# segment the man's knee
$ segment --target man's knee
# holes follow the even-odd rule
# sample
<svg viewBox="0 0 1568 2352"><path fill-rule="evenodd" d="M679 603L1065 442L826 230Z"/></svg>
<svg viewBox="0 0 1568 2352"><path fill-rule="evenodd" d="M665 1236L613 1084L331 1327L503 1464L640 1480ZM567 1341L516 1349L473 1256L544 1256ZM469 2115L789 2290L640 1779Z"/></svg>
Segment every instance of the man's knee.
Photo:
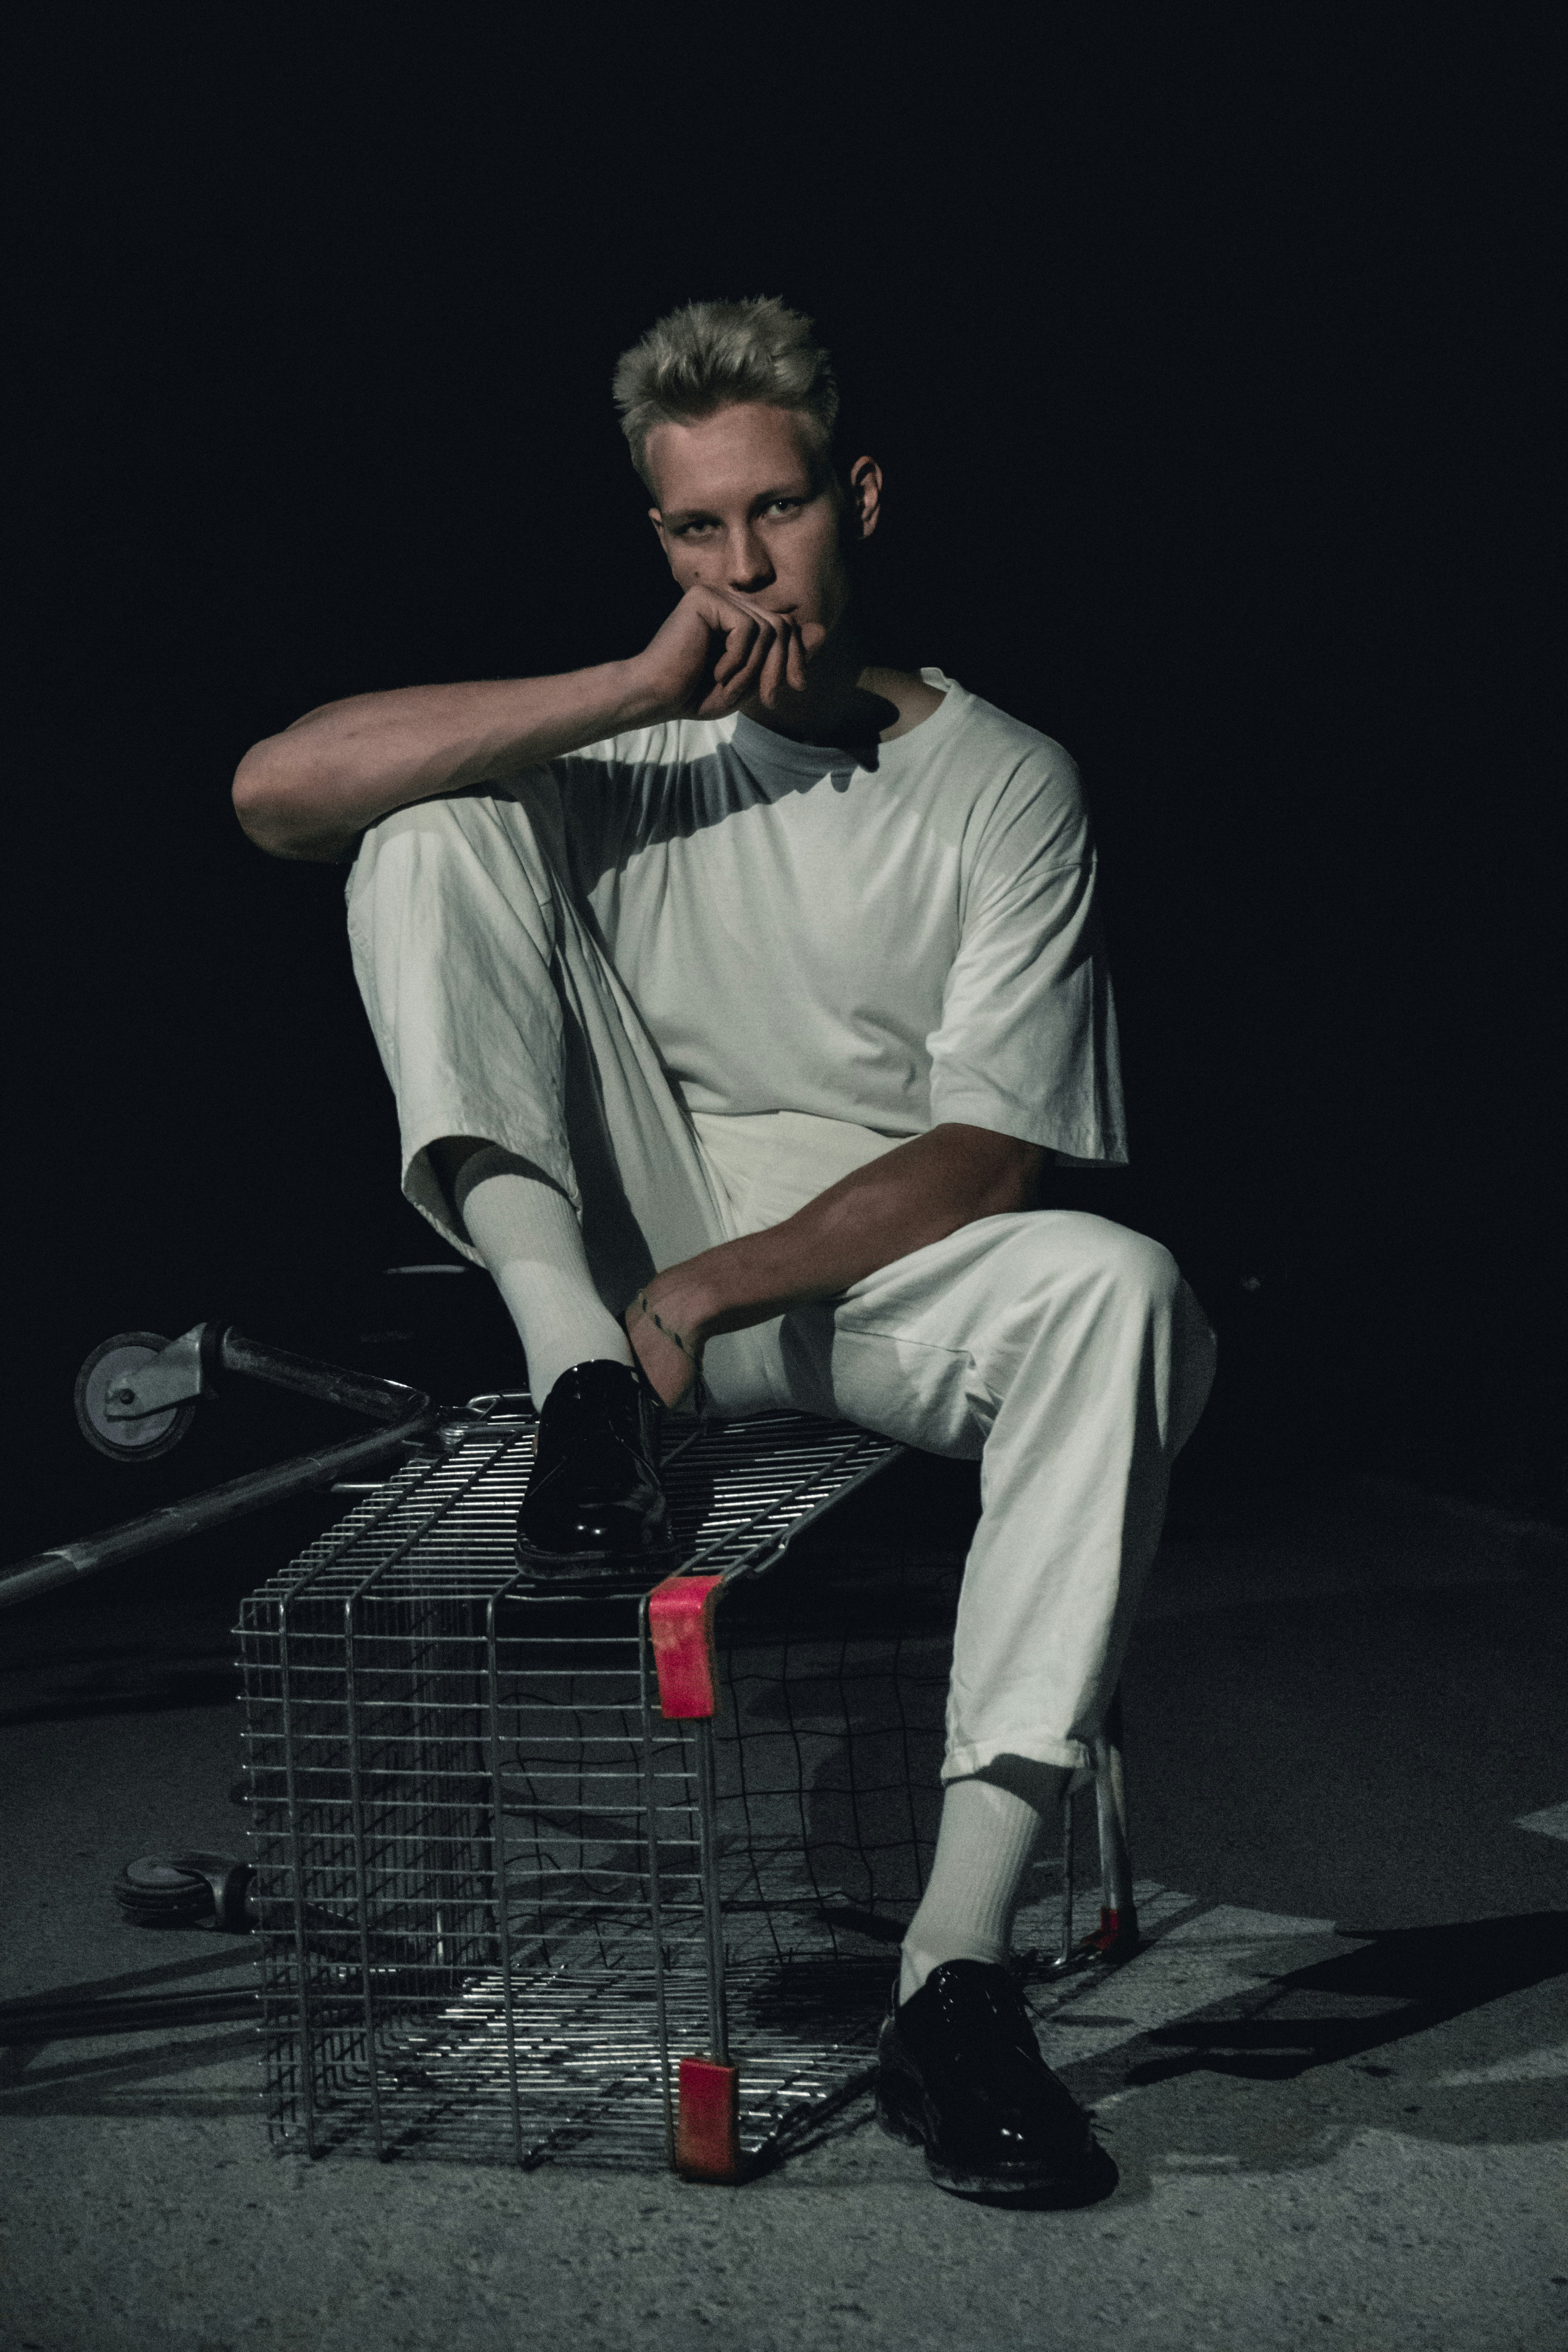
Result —
<svg viewBox="0 0 1568 2352"><path fill-rule="evenodd" d="M1047 1212L1021 1218L1017 1244L1040 1286L1056 1288L1066 1276L1071 1283L1099 1289L1132 1311L1167 1315L1183 1284L1180 1270L1171 1252L1152 1238L1089 1213Z"/></svg>
<svg viewBox="0 0 1568 2352"><path fill-rule="evenodd" d="M539 854L531 815L508 799L477 790L416 803L388 813L365 829L357 863L367 871L386 861L438 876L445 870L459 872L477 859L487 871L501 871L518 862L520 852L530 861Z"/></svg>
<svg viewBox="0 0 1568 2352"><path fill-rule="evenodd" d="M1091 1220L1100 1229L1088 1248L1098 1273L1099 1295L1103 1309L1120 1330L1145 1334L1153 1339L1163 1429L1173 1458L1190 1435L1203 1412L1215 1378L1217 1347L1206 1316L1168 1248L1150 1237L1103 1220Z"/></svg>
<svg viewBox="0 0 1568 2352"><path fill-rule="evenodd" d="M491 986L500 971L513 985L521 970L548 962L556 937L553 867L530 813L506 798L474 792L421 803L394 812L367 829L347 887L348 928L358 964L388 971L405 966L450 980L450 966Z"/></svg>
<svg viewBox="0 0 1568 2352"><path fill-rule="evenodd" d="M1006 1271L1012 1297L1038 1303L1037 1335L1047 1349L1056 1349L1065 1328L1093 1328L1114 1345L1154 1364L1163 1430L1173 1457L1200 1418L1215 1377L1216 1348L1208 1320L1169 1249L1151 1237L1092 1214L1060 1211L1019 1219L1020 1233L1010 1244L1018 1254Z"/></svg>
<svg viewBox="0 0 1568 2352"><path fill-rule="evenodd" d="M409 907L416 907L422 922L428 924L438 905L461 901L469 892L475 849L471 805L460 817L453 802L434 799L393 811L365 829L349 881L347 895L351 927L393 923L401 936Z"/></svg>
<svg viewBox="0 0 1568 2352"><path fill-rule="evenodd" d="M1150 1237L1127 1229L1118 1229L1119 1240L1110 1255L1109 1273L1120 1294L1137 1304L1144 1311L1163 1318L1169 1316L1184 1281L1179 1267L1170 1249Z"/></svg>

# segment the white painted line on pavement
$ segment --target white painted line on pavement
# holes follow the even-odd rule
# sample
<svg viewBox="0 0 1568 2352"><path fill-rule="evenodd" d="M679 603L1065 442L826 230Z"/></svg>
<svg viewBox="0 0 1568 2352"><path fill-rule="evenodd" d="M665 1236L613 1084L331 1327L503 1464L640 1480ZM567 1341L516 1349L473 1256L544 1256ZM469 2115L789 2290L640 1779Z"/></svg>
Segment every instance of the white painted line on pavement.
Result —
<svg viewBox="0 0 1568 2352"><path fill-rule="evenodd" d="M1222 1904L1159 1933L1158 1919L1192 1906L1194 1899L1142 1881L1133 1889L1142 1926L1157 1931L1147 1950L1104 1979L1059 1992L1048 1986L1029 1988L1027 1995L1048 2063L1059 2070L1071 2067L1222 2001L1266 1988L1278 1976L1347 1948L1331 1920L1275 1914Z"/></svg>
<svg viewBox="0 0 1568 2352"><path fill-rule="evenodd" d="M1568 1801L1516 1819L1514 1825L1525 1830L1568 1841Z"/></svg>
<svg viewBox="0 0 1568 2352"><path fill-rule="evenodd" d="M1479 2068L1456 2070L1433 2077L1434 2087L1447 2087L1568 2078L1568 2042L1526 2053Z"/></svg>

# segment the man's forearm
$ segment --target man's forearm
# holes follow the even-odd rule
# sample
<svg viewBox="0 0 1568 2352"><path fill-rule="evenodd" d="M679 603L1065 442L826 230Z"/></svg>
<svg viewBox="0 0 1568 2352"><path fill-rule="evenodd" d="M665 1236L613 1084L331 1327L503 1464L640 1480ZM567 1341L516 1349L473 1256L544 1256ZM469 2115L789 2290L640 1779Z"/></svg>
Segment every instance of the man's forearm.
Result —
<svg viewBox="0 0 1568 2352"><path fill-rule="evenodd" d="M1043 1154L1039 1147L981 1129L948 1123L885 1154L836 1184L781 1224L709 1250L658 1275L645 1294L662 1322L693 1343L762 1322L799 1304L837 1297L864 1276L983 1216L1017 1210L1032 1204Z"/></svg>
<svg viewBox="0 0 1568 2352"><path fill-rule="evenodd" d="M400 808L489 782L622 732L682 715L701 719L723 718L758 694L765 706L786 708L806 689L805 636L791 620L728 593L690 585L638 656L551 677L404 688L351 698L321 707L247 751L237 772L232 794L242 828L258 845L279 856L326 861L341 857L367 825Z"/></svg>
<svg viewBox="0 0 1568 2352"><path fill-rule="evenodd" d="M253 842L276 855L317 860L339 857L365 826L397 808L506 775L644 722L647 695L632 662L615 662L558 676L413 688L353 697L318 709L247 751L236 774L233 801L242 826Z"/></svg>

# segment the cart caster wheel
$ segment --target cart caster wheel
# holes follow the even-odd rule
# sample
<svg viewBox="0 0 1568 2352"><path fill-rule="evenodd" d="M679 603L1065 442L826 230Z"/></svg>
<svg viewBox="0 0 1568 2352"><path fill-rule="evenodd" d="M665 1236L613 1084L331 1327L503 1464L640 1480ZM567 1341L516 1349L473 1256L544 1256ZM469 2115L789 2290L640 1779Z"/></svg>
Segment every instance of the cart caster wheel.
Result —
<svg viewBox="0 0 1568 2352"><path fill-rule="evenodd" d="M108 1458L121 1462L153 1460L169 1452L184 1438L196 1412L195 1401L130 1421L110 1421L106 1412L108 1395L118 1376L140 1370L170 1343L157 1334L127 1331L104 1341L86 1359L76 1379L74 1400L79 1428L89 1445Z"/></svg>
<svg viewBox="0 0 1568 2352"><path fill-rule="evenodd" d="M132 1925L153 1927L211 1927L228 1932L246 1932L256 1924L256 1911L249 1895L255 1874L254 1865L229 1856L203 1851L141 1857L127 1864L111 1888L115 1900Z"/></svg>

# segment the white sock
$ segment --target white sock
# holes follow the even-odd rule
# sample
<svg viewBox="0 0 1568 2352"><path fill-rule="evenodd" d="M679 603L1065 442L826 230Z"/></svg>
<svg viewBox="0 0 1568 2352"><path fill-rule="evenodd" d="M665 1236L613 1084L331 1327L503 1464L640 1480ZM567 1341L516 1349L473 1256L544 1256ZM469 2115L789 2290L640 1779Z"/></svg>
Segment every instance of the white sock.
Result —
<svg viewBox="0 0 1568 2352"><path fill-rule="evenodd" d="M1040 1808L1001 1786L973 1776L947 1783L931 1879L903 1942L899 1999L909 2000L935 1968L952 1959L968 1958L994 1963L1005 1961L1010 1953L1013 1920L1024 1876L1045 1823ZM1047 1769L1042 1776L1043 1794L1055 1787ZM1064 1771L1055 1777L1064 1789L1069 1776Z"/></svg>
<svg viewBox="0 0 1568 2352"><path fill-rule="evenodd" d="M516 1325L525 1355L530 1392L540 1408L562 1372L588 1360L611 1360L631 1366L634 1358L625 1328L601 1300L590 1273L578 1217L563 1193L521 1160L497 1147L488 1146L466 1159L451 1187L453 1202L469 1238L484 1260Z"/></svg>

